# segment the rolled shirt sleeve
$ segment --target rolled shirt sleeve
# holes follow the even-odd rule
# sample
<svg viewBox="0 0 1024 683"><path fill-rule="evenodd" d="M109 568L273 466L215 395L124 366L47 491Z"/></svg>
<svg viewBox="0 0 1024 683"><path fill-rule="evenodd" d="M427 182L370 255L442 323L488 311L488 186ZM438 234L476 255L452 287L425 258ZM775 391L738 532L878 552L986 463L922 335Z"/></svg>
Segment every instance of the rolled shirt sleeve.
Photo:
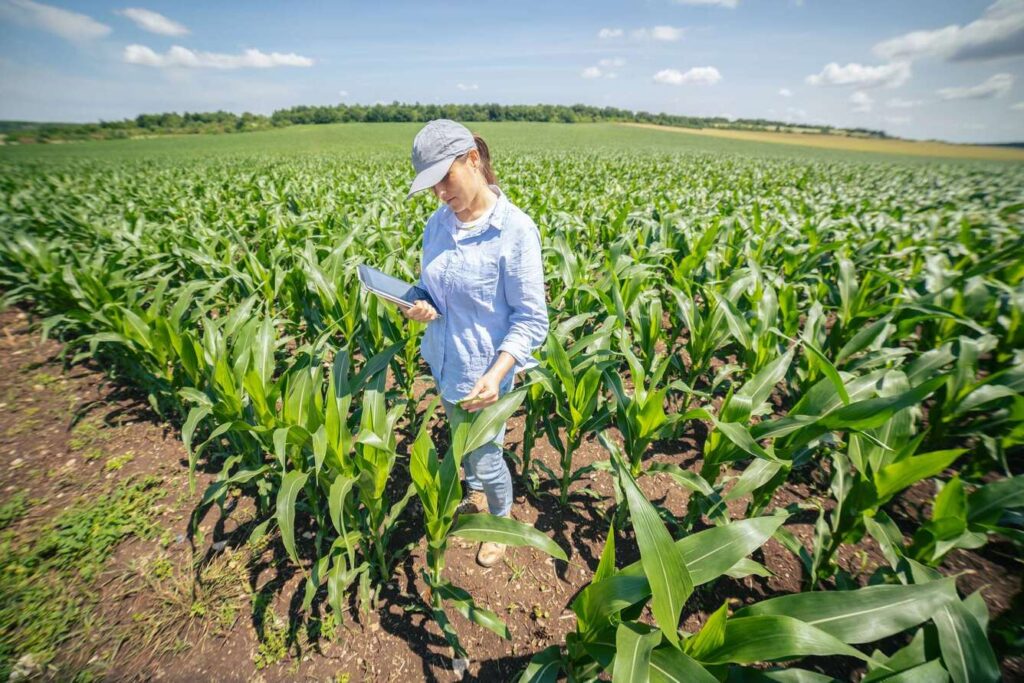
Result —
<svg viewBox="0 0 1024 683"><path fill-rule="evenodd" d="M509 320L511 324L508 331L497 350L507 352L516 359L515 373L538 365L531 354L543 344L549 330L549 322L545 290L540 236L537 227L530 221L518 226L514 247L508 257L504 281L504 295L512 311Z"/></svg>

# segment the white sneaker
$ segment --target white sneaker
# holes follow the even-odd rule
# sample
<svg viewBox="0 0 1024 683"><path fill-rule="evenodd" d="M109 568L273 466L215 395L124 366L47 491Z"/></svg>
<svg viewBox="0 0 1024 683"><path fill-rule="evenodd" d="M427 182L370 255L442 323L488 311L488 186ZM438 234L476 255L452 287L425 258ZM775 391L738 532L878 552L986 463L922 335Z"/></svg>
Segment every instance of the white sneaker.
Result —
<svg viewBox="0 0 1024 683"><path fill-rule="evenodd" d="M480 544L476 558L476 562L483 567L491 567L497 564L504 556L506 549L506 545L500 543L487 541ZM512 515L505 515L506 519Z"/></svg>

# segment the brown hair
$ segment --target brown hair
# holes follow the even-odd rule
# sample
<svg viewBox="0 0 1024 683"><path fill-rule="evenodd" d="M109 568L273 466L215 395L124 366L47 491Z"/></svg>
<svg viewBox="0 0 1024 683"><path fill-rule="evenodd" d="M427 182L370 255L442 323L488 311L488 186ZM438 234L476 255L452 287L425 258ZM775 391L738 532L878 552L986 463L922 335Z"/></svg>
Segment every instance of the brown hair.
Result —
<svg viewBox="0 0 1024 683"><path fill-rule="evenodd" d="M476 134L473 134L474 141L480 156L481 162L481 169L486 181L490 185L497 185L497 179L491 164L491 158L488 146L482 137Z"/></svg>

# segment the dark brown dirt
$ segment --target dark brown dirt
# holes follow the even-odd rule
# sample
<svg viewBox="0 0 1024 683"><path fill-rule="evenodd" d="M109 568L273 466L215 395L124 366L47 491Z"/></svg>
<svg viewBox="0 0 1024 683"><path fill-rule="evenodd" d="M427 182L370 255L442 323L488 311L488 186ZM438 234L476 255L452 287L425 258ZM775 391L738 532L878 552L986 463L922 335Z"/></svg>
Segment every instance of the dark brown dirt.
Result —
<svg viewBox="0 0 1024 683"><path fill-rule="evenodd" d="M167 492L154 513L165 531L159 539L127 541L120 546L99 583L102 597L95 627L70 639L57 656L58 678L91 665L102 680L231 681L324 680L457 681L440 629L419 609L425 588L420 576L425 548L415 502L409 505L403 538L415 543L391 582L382 588L381 607L364 615L353 606L332 643L299 634L283 660L260 669L255 664L268 618L253 606L265 602L283 619L301 600L302 575L285 558L277 538L252 554L241 544L252 518L252 505L243 497L222 517L216 506L202 518L200 538L188 537L189 518L217 467L199 473L195 495L188 492L186 454L175 427L153 414L144 398L105 378L101 368L85 365L63 366L57 341L40 342L25 312L14 309L0 315L0 504L22 489L37 502L20 524L23 528L52 517L74 500L105 490L120 478L156 474ZM600 471L573 486L574 492L587 486L602 497L575 495L567 511L550 495L529 496L513 470L517 484L513 516L551 535L569 554L569 563L557 562L532 549L510 549L505 562L487 570L475 564L476 545L453 539L448 555L447 577L505 620L513 637L509 642L453 614L453 621L472 659L465 680L511 681L538 650L560 642L576 626L570 600L587 582L597 564L608 528L607 514L614 499L610 477ZM769 578L724 579L694 594L684 614L684 629L697 630L709 613L728 600L734 607L804 588L801 564L774 539L753 555L775 574ZM959 581L962 592L988 585L983 595L995 621L1021 602L1020 559L1003 543L993 542L978 552L954 551L943 568L944 573L970 572ZM704 428L655 445L650 458L694 469L699 466ZM825 476L784 485L769 507L808 502L829 506ZM873 541L840 550L839 564L863 582L884 561ZM665 477L644 477L640 485L649 498L678 516L685 512L688 494ZM922 482L891 512L898 521L920 519L933 492ZM574 456L574 468L606 459L604 448L591 436ZM519 459L525 422L520 413L510 420L504 447ZM815 515L804 513L793 518L786 526L810 548ZM833 675L850 679L858 671L849 660L814 661L815 666ZM558 472L557 452L542 437L532 455ZM618 535L619 566L639 557L628 536ZM1024 679L1024 664L1017 658L1002 662L1006 680ZM745 499L729 503L731 516L742 518ZM433 430L438 443L446 439L446 427L439 419ZM202 580L196 584L192 558L200 558ZM154 579L156 566L163 566L165 578Z"/></svg>

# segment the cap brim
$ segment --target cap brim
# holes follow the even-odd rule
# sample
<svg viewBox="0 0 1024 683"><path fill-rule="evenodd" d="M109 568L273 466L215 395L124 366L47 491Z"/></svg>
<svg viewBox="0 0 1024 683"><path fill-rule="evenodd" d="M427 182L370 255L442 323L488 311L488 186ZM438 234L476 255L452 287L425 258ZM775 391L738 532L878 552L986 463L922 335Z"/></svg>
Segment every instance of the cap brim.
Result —
<svg viewBox="0 0 1024 683"><path fill-rule="evenodd" d="M455 156L450 158L441 160L421 171L414 179L408 192L407 199L421 191L432 187L441 181L447 173L455 159Z"/></svg>

